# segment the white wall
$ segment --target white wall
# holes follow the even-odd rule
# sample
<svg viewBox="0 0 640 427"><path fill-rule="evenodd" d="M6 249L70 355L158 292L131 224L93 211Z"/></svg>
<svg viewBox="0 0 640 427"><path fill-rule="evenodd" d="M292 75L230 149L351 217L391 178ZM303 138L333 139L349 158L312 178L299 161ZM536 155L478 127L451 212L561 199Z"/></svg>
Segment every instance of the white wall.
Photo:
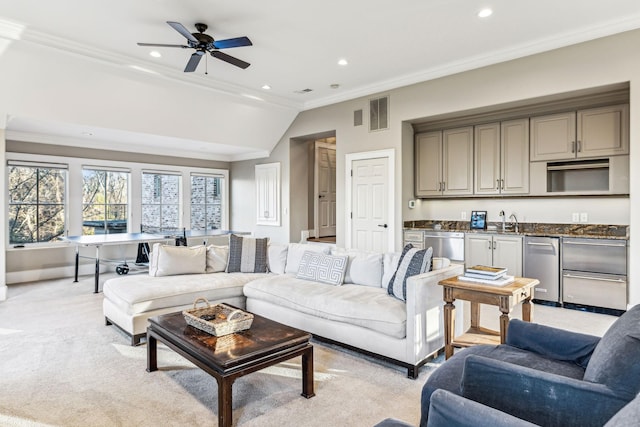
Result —
<svg viewBox="0 0 640 427"><path fill-rule="evenodd" d="M633 225L630 220L640 217L640 207L633 200L640 197L640 168L633 168L640 158L640 57L631 53L631 47L640 44L640 30L625 33L430 81L371 96L390 95L390 128L384 131L368 132L366 125L353 127L353 111L363 109L367 118L368 98L362 98L300 113L280 141L277 150L301 136L335 130L337 141L337 244L343 246L345 227L345 154L382 149L396 149L396 189L397 229L402 228L402 221L408 219L459 219L461 210L481 209L489 211L489 220L496 220L498 211L516 212L522 221L569 223L573 212L588 212L590 223ZM405 122L439 115L613 84L630 81L630 129L631 149L630 198L584 198L486 199L421 202L415 210L407 209L408 200L413 198L413 148L411 127ZM629 267L630 289L630 303L640 303L640 265L632 263ZM291 193L288 186L282 185L283 207L287 206L287 200L308 195ZM631 242L640 239L640 226L630 228ZM638 258L640 251L630 244L630 259ZM396 248L401 246L401 233L397 233ZM308 215L291 211L291 215ZM234 179L243 174L233 174ZM289 236L295 241L299 236ZM299 178L291 175L290 180Z"/></svg>

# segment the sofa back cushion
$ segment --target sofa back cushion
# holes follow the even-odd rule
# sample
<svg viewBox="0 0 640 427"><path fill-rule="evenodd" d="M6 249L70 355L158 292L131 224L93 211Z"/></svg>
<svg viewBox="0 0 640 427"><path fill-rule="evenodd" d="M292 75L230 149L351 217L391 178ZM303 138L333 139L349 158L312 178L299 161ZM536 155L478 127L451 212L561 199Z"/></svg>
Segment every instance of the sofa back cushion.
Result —
<svg viewBox="0 0 640 427"><path fill-rule="evenodd" d="M277 244L269 243L267 250L268 254L268 263L269 271L278 274L284 274L286 265L288 250L288 244Z"/></svg>
<svg viewBox="0 0 640 427"><path fill-rule="evenodd" d="M355 284L374 287L382 287L383 259L383 254L356 250L350 250L338 248L331 251L332 255L345 255L349 258L344 280L344 284Z"/></svg>
<svg viewBox="0 0 640 427"><path fill-rule="evenodd" d="M338 286L342 284L343 282L348 262L348 255L331 255L310 251L305 251L300 261L296 278L308 280Z"/></svg>
<svg viewBox="0 0 640 427"><path fill-rule="evenodd" d="M267 252L268 238L258 238L244 237L231 234L229 244L229 254L226 272L263 273L268 271L267 260Z"/></svg>
<svg viewBox="0 0 640 427"><path fill-rule="evenodd" d="M431 267L431 260L433 251L431 247L420 250L409 244L404 247L398 266L388 285L388 294L406 302L406 282L409 277L430 271Z"/></svg>
<svg viewBox="0 0 640 427"><path fill-rule="evenodd" d="M330 250L330 246L321 245L307 244L293 243L289 243L288 247L286 264L285 269L285 273L293 274L297 274L299 267L300 262L305 251L309 250L310 251L326 254L329 254Z"/></svg>
<svg viewBox="0 0 640 427"><path fill-rule="evenodd" d="M206 273L223 272L226 270L227 260L228 260L229 246L222 246L210 245L207 246L206 261Z"/></svg>
<svg viewBox="0 0 640 427"><path fill-rule="evenodd" d="M154 277L187 274L205 273L206 269L206 254L207 250L205 246L197 246L191 247L164 245L156 242L153 247L149 270L149 275Z"/></svg>
<svg viewBox="0 0 640 427"><path fill-rule="evenodd" d="M600 340L593 353L585 371L584 380L606 385L610 388L626 395L631 400L640 390L640 339L640 304L633 307L616 320Z"/></svg>

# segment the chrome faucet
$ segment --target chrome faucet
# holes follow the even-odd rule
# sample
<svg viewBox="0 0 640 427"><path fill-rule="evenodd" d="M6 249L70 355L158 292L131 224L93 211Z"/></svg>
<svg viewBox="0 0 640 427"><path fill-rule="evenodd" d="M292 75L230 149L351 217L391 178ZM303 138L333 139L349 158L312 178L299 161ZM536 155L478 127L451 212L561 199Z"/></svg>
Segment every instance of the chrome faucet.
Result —
<svg viewBox="0 0 640 427"><path fill-rule="evenodd" d="M506 218L504 210L502 210L499 212L499 216L502 217L502 232L505 232L506 230Z"/></svg>
<svg viewBox="0 0 640 427"><path fill-rule="evenodd" d="M518 233L519 226L517 218L515 214L516 213L512 213L509 218L511 220L512 218L515 222L515 226L514 229L515 233Z"/></svg>

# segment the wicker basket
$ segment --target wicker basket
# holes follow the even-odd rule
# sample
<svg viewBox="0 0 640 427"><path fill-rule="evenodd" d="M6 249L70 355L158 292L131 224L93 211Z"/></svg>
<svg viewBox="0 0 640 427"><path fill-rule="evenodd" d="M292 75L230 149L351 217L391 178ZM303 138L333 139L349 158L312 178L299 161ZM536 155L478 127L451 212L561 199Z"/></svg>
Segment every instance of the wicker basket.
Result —
<svg viewBox="0 0 640 427"><path fill-rule="evenodd" d="M253 321L253 315L244 311L235 308L223 303L211 306L206 298L200 297L195 300L193 309L187 309L182 312L187 323L196 328L218 337L249 329ZM197 308L198 301L206 303L206 307Z"/></svg>

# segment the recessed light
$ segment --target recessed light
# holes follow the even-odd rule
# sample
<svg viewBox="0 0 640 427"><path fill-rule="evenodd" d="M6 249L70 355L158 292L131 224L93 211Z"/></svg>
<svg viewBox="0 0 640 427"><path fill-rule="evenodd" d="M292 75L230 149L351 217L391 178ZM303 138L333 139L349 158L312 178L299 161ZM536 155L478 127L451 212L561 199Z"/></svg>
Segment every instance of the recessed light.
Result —
<svg viewBox="0 0 640 427"><path fill-rule="evenodd" d="M345 59L341 59L338 61L338 65L343 66L344 66L348 65L348 61Z"/></svg>
<svg viewBox="0 0 640 427"><path fill-rule="evenodd" d="M333 84L331 84L330 87L332 89L337 89L341 86L339 84L335 83Z"/></svg>
<svg viewBox="0 0 640 427"><path fill-rule="evenodd" d="M155 58L159 58L163 56L162 55L160 52L154 50L149 53L150 55L151 56Z"/></svg>
<svg viewBox="0 0 640 427"><path fill-rule="evenodd" d="M262 87L262 89L266 90L270 90L271 88L271 86L267 84L264 84Z"/></svg>
<svg viewBox="0 0 640 427"><path fill-rule="evenodd" d="M478 17L483 18L485 18L491 16L493 12L492 9L488 8L485 8L478 12Z"/></svg>

